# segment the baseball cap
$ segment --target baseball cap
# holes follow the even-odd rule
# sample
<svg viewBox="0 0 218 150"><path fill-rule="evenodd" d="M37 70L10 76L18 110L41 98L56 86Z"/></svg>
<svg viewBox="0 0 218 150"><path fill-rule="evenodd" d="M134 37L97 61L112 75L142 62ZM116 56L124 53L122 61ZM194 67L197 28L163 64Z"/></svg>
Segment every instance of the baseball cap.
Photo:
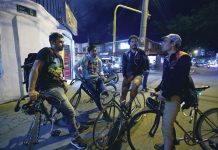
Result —
<svg viewBox="0 0 218 150"><path fill-rule="evenodd" d="M181 37L177 34L171 33L172 34L168 34L167 36L162 37L162 39L169 38L169 39L177 44L177 46L181 46L182 41Z"/></svg>

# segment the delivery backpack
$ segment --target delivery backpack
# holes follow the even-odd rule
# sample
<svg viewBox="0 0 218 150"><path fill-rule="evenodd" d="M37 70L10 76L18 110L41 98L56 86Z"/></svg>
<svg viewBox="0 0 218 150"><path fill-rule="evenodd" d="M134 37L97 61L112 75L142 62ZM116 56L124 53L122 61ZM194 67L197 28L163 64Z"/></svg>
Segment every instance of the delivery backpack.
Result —
<svg viewBox="0 0 218 150"><path fill-rule="evenodd" d="M23 84L25 84L26 90L27 93L28 91L29 76L29 75L32 67L37 55L37 53L29 53L27 57L26 59L25 57L24 65L20 67L23 68L23 72L24 78Z"/></svg>

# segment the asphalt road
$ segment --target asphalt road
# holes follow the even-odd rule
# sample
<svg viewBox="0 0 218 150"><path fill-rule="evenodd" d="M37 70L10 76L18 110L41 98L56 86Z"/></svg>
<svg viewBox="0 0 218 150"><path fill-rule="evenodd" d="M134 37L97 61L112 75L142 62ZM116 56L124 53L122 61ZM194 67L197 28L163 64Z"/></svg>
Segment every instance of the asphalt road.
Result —
<svg viewBox="0 0 218 150"><path fill-rule="evenodd" d="M25 115L21 112L14 112L15 101L10 103L0 105L0 149L6 149L4 150L14 149L18 150L20 149L24 150L29 148L22 144L23 139L27 132L32 119L32 117ZM208 70L207 68L199 68L192 74L196 86L209 85L212 87L202 93L202 96L200 96L199 107L202 111L204 111L210 108L218 107L218 69L214 69L212 68ZM40 149L49 150L58 149L58 150L73 149L69 144L70 139L67 133L67 130L63 127L57 127L62 129L62 136L58 137L51 137L49 132L51 126L50 124L42 126L40 136L39 144L34 145L33 149ZM85 103L89 99L84 95L84 99L81 103L78 108L77 115L81 115L78 120L83 119L87 117L87 112L90 113L90 118L95 118L98 112L95 108L94 103ZM161 71L151 71L148 78L148 82L149 88L153 88L157 86L161 79ZM180 113L177 119L187 130L191 129L191 125L188 122L189 118L184 116ZM82 137L88 142L88 144L92 145L92 130L93 128L91 124L90 129L82 133ZM179 146L176 146L177 150L183 150L190 149L197 150L201 149L199 145L194 146L190 146L186 145L184 141L181 141ZM117 145L115 149L130 150L128 143L121 143L121 145ZM120 74L120 80L117 85L119 92L121 89L121 85L122 77ZM183 134L178 128L177 133L178 138L183 137ZM75 92L75 90L71 90L70 95ZM144 94L148 97L148 92ZM91 149L96 149L93 145ZM146 144L145 147L146 150Z"/></svg>

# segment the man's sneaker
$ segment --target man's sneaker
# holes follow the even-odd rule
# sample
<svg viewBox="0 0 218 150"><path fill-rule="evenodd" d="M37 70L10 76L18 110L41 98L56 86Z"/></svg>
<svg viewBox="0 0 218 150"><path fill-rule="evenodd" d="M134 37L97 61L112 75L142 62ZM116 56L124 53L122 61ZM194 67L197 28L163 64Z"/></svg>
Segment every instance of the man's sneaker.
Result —
<svg viewBox="0 0 218 150"><path fill-rule="evenodd" d="M85 149L87 146L86 142L79 136L75 139L71 139L71 145L76 149Z"/></svg>
<svg viewBox="0 0 218 150"><path fill-rule="evenodd" d="M164 144L155 144L154 147L154 149L159 150L164 150Z"/></svg>
<svg viewBox="0 0 218 150"><path fill-rule="evenodd" d="M159 150L164 150L164 144L155 144L154 147L154 149ZM173 145L172 150L173 150L177 149L175 147L175 145Z"/></svg>
<svg viewBox="0 0 218 150"><path fill-rule="evenodd" d="M78 129L79 133L81 133L89 128L89 126L87 125L81 125L81 123Z"/></svg>
<svg viewBox="0 0 218 150"><path fill-rule="evenodd" d="M140 91L147 92L148 92L148 88L145 88L144 90L144 88Z"/></svg>

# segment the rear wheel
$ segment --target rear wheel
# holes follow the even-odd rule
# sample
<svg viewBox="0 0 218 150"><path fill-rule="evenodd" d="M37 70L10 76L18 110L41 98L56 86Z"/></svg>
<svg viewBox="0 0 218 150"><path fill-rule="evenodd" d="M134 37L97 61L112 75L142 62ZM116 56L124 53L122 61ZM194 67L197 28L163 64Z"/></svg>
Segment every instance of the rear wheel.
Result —
<svg viewBox="0 0 218 150"><path fill-rule="evenodd" d="M78 90L73 96L70 100L71 105L74 107L75 110L77 108L81 98L81 91Z"/></svg>
<svg viewBox="0 0 218 150"><path fill-rule="evenodd" d="M154 124L156 116L157 116L156 112L152 110L144 110L135 115L130 121L127 132L127 136L129 144L132 150L145 150L143 149L153 150L156 143L160 143L163 142L161 128L158 123L156 127L151 130ZM157 128L156 132L153 130L156 129ZM152 131L153 131L153 132L149 132ZM159 120L158 118L157 120ZM142 119L139 119L140 118Z"/></svg>
<svg viewBox="0 0 218 150"><path fill-rule="evenodd" d="M210 109L201 115L197 123L196 130L196 134L199 141L199 143L202 148L202 149L207 150L217 149L218 143L218 108L214 108ZM214 143L210 141L215 141Z"/></svg>

